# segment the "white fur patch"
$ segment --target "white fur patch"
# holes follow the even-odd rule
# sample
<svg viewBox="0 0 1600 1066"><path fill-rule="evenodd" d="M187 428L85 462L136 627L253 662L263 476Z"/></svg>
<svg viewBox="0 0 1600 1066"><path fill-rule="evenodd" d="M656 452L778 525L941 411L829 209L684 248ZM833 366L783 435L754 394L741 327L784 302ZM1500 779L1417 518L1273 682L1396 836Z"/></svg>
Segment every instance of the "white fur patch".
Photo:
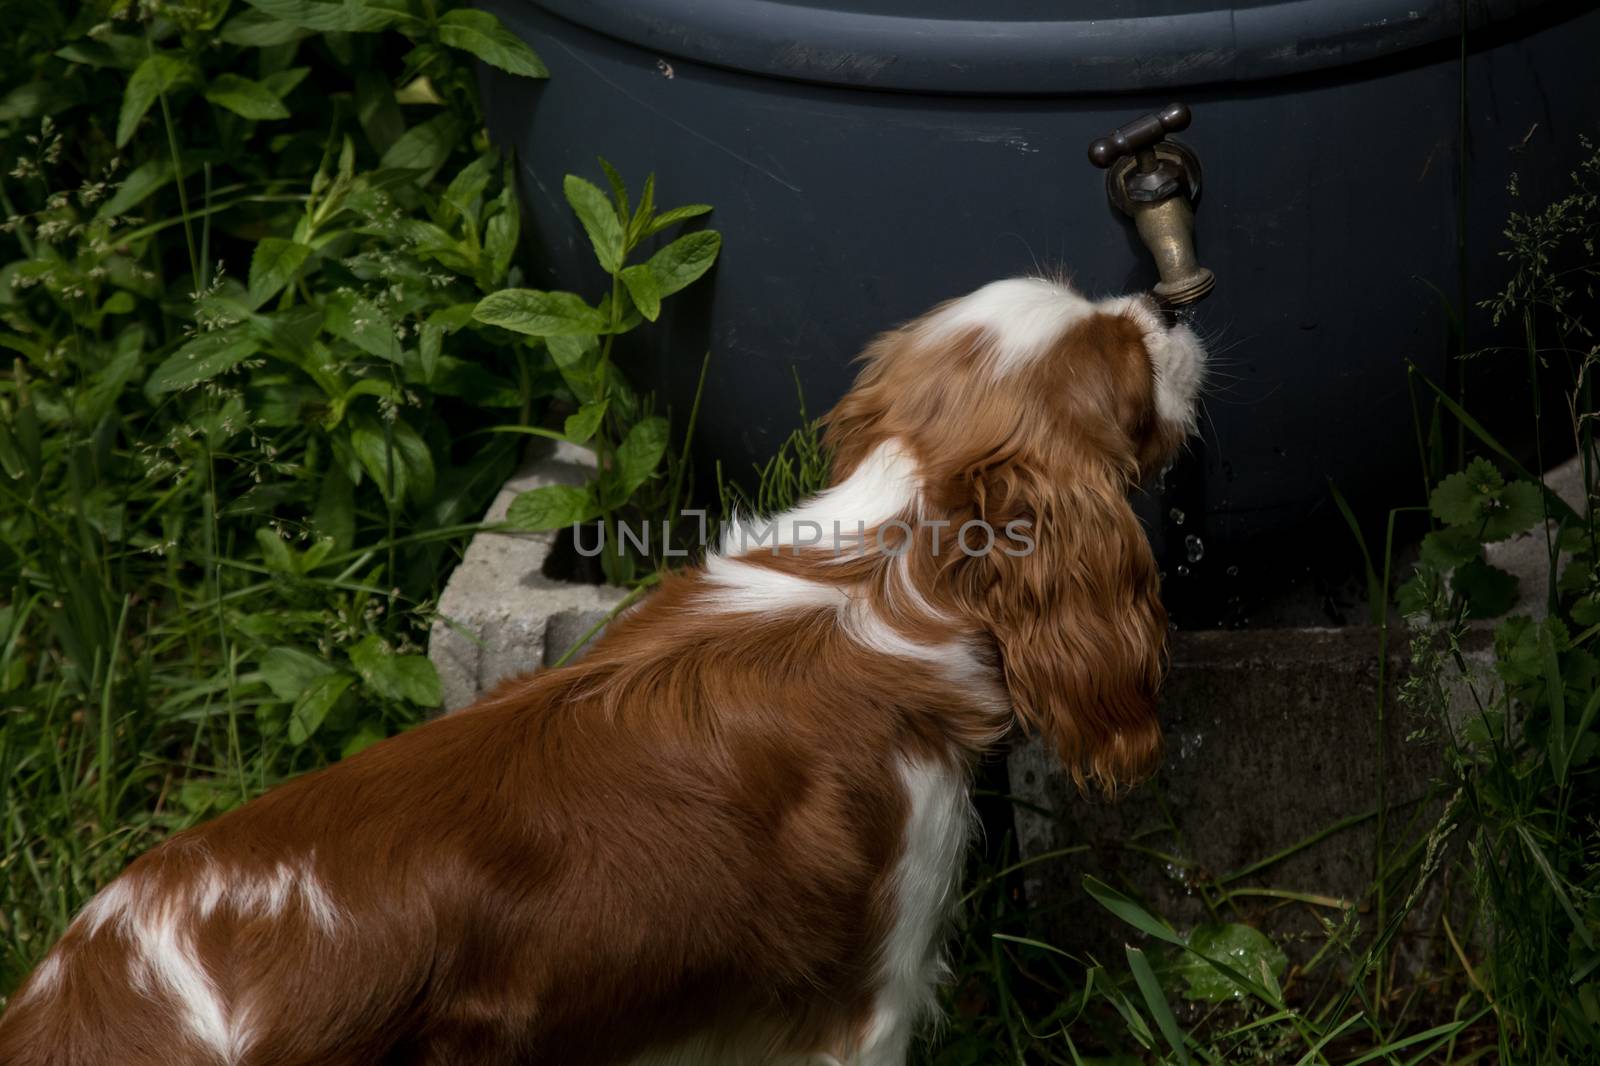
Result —
<svg viewBox="0 0 1600 1066"><path fill-rule="evenodd" d="M1092 316L1100 308L1070 287L1040 278L1014 278L993 282L950 304L927 321L923 327L929 336L940 337L975 329L992 337L997 367L1002 375L1027 365L1074 326Z"/></svg>
<svg viewBox="0 0 1600 1066"><path fill-rule="evenodd" d="M1157 410L1163 419L1182 428L1186 434L1193 434L1198 428L1198 399L1204 376L1205 354L1199 339L1187 325L1180 325L1154 338L1147 337L1146 342L1155 370L1155 394Z"/></svg>
<svg viewBox="0 0 1600 1066"><path fill-rule="evenodd" d="M1167 326L1161 315L1144 300L1137 297L1123 297L1104 303L1108 312L1129 315L1140 325L1146 350L1153 366L1156 411L1164 421L1181 428L1187 436L1198 429L1198 396L1204 380L1205 352L1198 338L1187 325Z"/></svg>
<svg viewBox="0 0 1600 1066"><path fill-rule="evenodd" d="M736 612L765 612L827 608L843 611L851 604L851 595L844 587L741 561L739 556L772 553L784 546L815 544L825 557L848 558L876 547L871 530L916 509L921 480L914 460L897 441L889 441L874 449L845 481L771 519L752 518L733 523L722 538L721 553L706 558L705 571L712 588L706 598L713 607Z"/></svg>
<svg viewBox="0 0 1600 1066"><path fill-rule="evenodd" d="M265 876L249 877L221 870L215 867L209 868L195 895L195 908L201 918L209 918L219 905L226 903L239 912L278 917L292 906L298 907L311 924L323 932L331 933L337 930L342 920L342 913L316 877L313 857L308 857L302 864L278 861Z"/></svg>
<svg viewBox="0 0 1600 1066"><path fill-rule="evenodd" d="M935 1012L935 988L945 972L941 951L944 932L955 903L962 864L971 836L973 817L965 778L958 770L936 763L905 761L899 769L909 807L901 853L893 873L894 919L880 959L882 985L873 1018L859 1055L851 1061L856 1066L902 1066L916 1030Z"/></svg>
<svg viewBox="0 0 1600 1066"><path fill-rule="evenodd" d="M17 1003L37 998L46 998L54 995L60 988L64 978L63 946L57 945L45 958L34 971L24 993L13 1001Z"/></svg>
<svg viewBox="0 0 1600 1066"><path fill-rule="evenodd" d="M703 601L714 609L731 612L762 613L825 609L833 610L842 629L862 647L886 655L927 663L986 702L1007 707L993 665L969 642L960 640L926 646L908 638L874 610L863 591L744 561L739 555L755 555L773 544L791 544L811 541L816 527L829 531L818 546L825 558L849 559L880 550L873 531L887 522L908 515L913 523L918 512L921 478L914 460L898 441L888 441L873 450L844 482L770 521L773 537L740 553L736 530L723 537L723 554L708 557L704 566L709 586ZM887 588L895 610L937 622L946 619L911 582L905 554L894 560L895 578ZM836 553L832 531L837 527L848 531ZM954 550L954 534L948 531L942 540L945 550Z"/></svg>
<svg viewBox="0 0 1600 1066"><path fill-rule="evenodd" d="M310 925L330 934L338 929L344 916L315 875L313 855L300 862L278 862L265 876L249 877L212 864L192 887L170 888L152 875L124 876L105 888L80 912L74 926L90 937L112 928L134 945L131 976L136 987L150 996L162 992L170 997L193 1035L226 1063L240 1062L253 1042L248 1010L230 1011L198 956L195 940L196 926L225 906L242 913L278 917L297 907Z"/></svg>
<svg viewBox="0 0 1600 1066"><path fill-rule="evenodd" d="M143 964L140 974L142 989L150 978L160 983L172 997L194 1035L228 1063L237 1062L249 1044L249 1034L231 1023L218 991L197 955L188 908L172 897L163 897L147 908L131 923L131 930Z"/></svg>
<svg viewBox="0 0 1600 1066"><path fill-rule="evenodd" d="M812 580L764 566L742 562L734 558L714 556L707 559L705 570L711 587L704 595L705 602L714 608L730 612L768 613L824 608L841 609L849 603L848 593L839 586Z"/></svg>
<svg viewBox="0 0 1600 1066"><path fill-rule="evenodd" d="M914 458L898 440L890 440L876 447L844 481L770 519L749 518L732 521L723 537L719 552L724 556L735 556L746 552L773 551L781 547L813 544L830 554L838 544L843 554L851 554L860 543L873 547L872 529L916 510L921 488L921 476Z"/></svg>
<svg viewBox="0 0 1600 1066"><path fill-rule="evenodd" d="M98 934L108 924L124 922L134 898L131 878L124 877L112 882L95 895L81 911L73 924L80 924L89 935Z"/></svg>

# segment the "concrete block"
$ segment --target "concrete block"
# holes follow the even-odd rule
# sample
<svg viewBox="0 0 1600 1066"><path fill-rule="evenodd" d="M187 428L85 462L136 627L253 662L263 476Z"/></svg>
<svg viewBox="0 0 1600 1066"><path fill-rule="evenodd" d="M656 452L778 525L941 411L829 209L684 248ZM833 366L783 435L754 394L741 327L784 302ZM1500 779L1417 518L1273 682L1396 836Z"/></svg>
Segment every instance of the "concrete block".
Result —
<svg viewBox="0 0 1600 1066"><path fill-rule="evenodd" d="M1549 546L1546 529L1538 527L1533 530L1485 547L1486 561L1514 575L1519 581L1517 602L1508 614L1544 618L1548 604ZM1550 470L1544 477L1546 485L1580 514L1587 505L1580 455ZM1560 574L1570 556L1564 552L1557 560L1556 575ZM1553 540L1555 533L1553 524L1548 535Z"/></svg>
<svg viewBox="0 0 1600 1066"><path fill-rule="evenodd" d="M556 550L560 531L533 533L484 532L475 535L440 598L439 617L432 626L428 653L440 675L446 710L460 709L503 679L553 664L591 628L602 622L627 594L624 589L572 580ZM561 442L542 442L503 487L484 516L484 522L502 522L513 499L521 492L548 485L580 485L592 476L595 462L588 450Z"/></svg>

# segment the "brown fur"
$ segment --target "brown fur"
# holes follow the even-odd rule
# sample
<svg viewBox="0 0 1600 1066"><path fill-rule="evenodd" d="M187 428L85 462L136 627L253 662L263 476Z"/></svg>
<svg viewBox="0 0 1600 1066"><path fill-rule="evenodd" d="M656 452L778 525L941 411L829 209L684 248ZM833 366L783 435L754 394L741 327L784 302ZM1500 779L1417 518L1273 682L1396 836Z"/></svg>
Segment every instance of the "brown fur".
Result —
<svg viewBox="0 0 1600 1066"><path fill-rule="evenodd" d="M1166 631L1151 554L1123 496L1177 441L1152 415L1150 363L1130 320L1097 316L1012 380L994 382L980 335L934 346L912 325L876 341L857 385L828 418L841 479L879 443L898 437L914 452L926 479L922 511L951 521L1023 522L1039 548L1027 557L936 552L920 532L902 564L877 553L840 563L800 550L750 560L850 587L901 633L925 646L965 640L994 679L966 686L857 644L829 609L733 614L706 609L707 575L696 568L674 577L611 628L579 664L506 682L473 707L394 738L169 840L131 865L119 882L141 908L186 907L179 921L230 1013L252 1019L247 1066L474 1063L611 1064L709 1030L742 1031L773 1050L850 1055L871 1016L880 947L894 914L886 879L900 848L907 807L895 770L908 754L965 768L1016 720L1050 737L1078 781L1110 788L1150 771L1161 749L1153 705ZM25 983L0 1021L2 1066L185 1066L219 1061L189 1035L160 986L141 992L128 930L79 918L52 952L58 980ZM207 916L192 904L210 877L230 886L267 883L284 860L310 872L340 913L325 929L296 889L275 915L226 894ZM934 614L895 590L908 579Z"/></svg>

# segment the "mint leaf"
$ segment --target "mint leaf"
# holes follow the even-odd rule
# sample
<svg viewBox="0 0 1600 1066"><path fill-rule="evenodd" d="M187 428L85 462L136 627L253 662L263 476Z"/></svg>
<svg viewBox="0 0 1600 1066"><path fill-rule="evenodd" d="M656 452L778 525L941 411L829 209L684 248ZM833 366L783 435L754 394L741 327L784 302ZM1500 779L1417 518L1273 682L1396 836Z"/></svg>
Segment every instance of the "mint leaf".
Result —
<svg viewBox="0 0 1600 1066"><path fill-rule="evenodd" d="M620 268L625 250L623 229L611 202L602 191L591 183L575 175L567 174L563 184L565 197L578 217L590 240L600 266L609 274L616 274Z"/></svg>
<svg viewBox="0 0 1600 1066"><path fill-rule="evenodd" d="M547 78L549 72L536 53L489 12L464 8L449 11L440 18L437 27L439 38L446 45L467 51L486 63L512 74L533 78Z"/></svg>
<svg viewBox="0 0 1600 1066"><path fill-rule="evenodd" d="M543 531L561 528L589 521L600 513L592 490L586 487L556 485L543 487L522 493L513 500L508 510L507 521L516 528L531 531Z"/></svg>

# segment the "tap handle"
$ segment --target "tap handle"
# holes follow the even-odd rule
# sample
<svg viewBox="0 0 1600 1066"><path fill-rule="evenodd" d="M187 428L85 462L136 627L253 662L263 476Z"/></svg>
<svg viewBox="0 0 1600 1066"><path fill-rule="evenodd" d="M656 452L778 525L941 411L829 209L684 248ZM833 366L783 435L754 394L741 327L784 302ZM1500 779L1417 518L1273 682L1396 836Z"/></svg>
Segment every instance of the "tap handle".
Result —
<svg viewBox="0 0 1600 1066"><path fill-rule="evenodd" d="M1184 130L1190 125L1192 114L1188 105L1174 102L1161 110L1141 117L1113 131L1109 136L1095 140L1088 147L1088 158L1098 168L1108 168L1119 159L1150 147L1163 140L1167 134Z"/></svg>

